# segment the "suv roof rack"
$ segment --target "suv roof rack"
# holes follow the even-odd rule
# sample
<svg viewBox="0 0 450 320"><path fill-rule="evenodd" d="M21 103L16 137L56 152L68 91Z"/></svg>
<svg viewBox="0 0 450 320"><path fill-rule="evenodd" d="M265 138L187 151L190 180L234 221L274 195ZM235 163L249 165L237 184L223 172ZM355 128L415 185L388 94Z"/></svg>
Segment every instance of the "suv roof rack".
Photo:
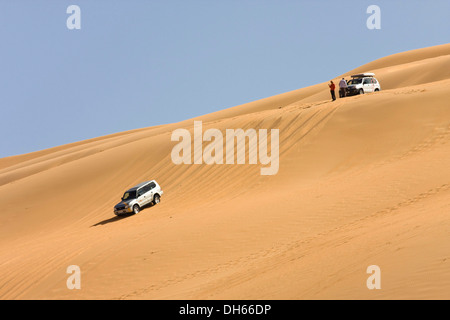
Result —
<svg viewBox="0 0 450 320"><path fill-rule="evenodd" d="M376 75L373 73L363 73L359 74L351 75L352 78L356 78L369 77L373 77Z"/></svg>
<svg viewBox="0 0 450 320"><path fill-rule="evenodd" d="M127 191L135 190L155 180L150 180L148 181L147 181L140 183L129 189Z"/></svg>

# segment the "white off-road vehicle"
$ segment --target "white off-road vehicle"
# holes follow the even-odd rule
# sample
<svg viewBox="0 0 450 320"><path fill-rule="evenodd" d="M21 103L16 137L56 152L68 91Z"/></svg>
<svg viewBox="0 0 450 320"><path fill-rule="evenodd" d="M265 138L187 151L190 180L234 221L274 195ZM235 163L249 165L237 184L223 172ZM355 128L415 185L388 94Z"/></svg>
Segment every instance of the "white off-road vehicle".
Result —
<svg viewBox="0 0 450 320"><path fill-rule="evenodd" d="M346 95L349 96L367 93L380 91L381 89L380 85L377 79L374 76L376 75L373 73L363 73L361 74L352 75L352 80L347 81L347 90Z"/></svg>
<svg viewBox="0 0 450 320"><path fill-rule="evenodd" d="M114 210L114 214L118 216L122 214L130 213L132 212L136 214L140 212L141 208L149 204L153 204L155 205L159 203L163 192L160 186L155 180L145 182L141 183L131 188L125 192L122 198L122 201L115 205Z"/></svg>

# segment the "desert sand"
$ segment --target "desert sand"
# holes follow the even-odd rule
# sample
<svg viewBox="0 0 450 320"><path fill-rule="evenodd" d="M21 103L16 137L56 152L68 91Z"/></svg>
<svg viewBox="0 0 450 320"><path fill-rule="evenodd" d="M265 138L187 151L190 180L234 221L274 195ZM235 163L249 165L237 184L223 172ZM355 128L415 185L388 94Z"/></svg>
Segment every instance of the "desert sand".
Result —
<svg viewBox="0 0 450 320"><path fill-rule="evenodd" d="M381 92L331 101L326 78L323 83L177 123L128 131L17 156L0 159L0 299L450 299L450 43L393 55L374 61L333 79L337 84L341 77L360 72L374 72L383 87ZM193 120L202 120L204 128L280 129L280 166L278 174L266 177L260 174L260 165L174 165L171 160L171 132L178 128L193 129ZM113 209L125 190L140 182L156 178L165 192L159 205L146 208L138 214L119 218L114 216ZM68 265L78 265L81 270L81 289L69 290L66 285ZM366 284L370 264L381 268L381 289L369 290Z"/></svg>

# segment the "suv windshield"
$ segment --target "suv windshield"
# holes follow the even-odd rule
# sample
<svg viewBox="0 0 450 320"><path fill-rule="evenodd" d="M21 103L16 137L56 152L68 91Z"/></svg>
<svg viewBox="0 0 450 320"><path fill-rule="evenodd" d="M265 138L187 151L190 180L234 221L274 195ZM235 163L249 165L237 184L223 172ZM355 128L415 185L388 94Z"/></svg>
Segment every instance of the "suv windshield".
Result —
<svg viewBox="0 0 450 320"><path fill-rule="evenodd" d="M357 78L359 79L353 79L348 81L348 85L352 85L361 84L362 80L362 78Z"/></svg>
<svg viewBox="0 0 450 320"><path fill-rule="evenodd" d="M133 191L129 191L125 192L122 198L122 200L128 200L135 199L136 197L136 190L131 190Z"/></svg>

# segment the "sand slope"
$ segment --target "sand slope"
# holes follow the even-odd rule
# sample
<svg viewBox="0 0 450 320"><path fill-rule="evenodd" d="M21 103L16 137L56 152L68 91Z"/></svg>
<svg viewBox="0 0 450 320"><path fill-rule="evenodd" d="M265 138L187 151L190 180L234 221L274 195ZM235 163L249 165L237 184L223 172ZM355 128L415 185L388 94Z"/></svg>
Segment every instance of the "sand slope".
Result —
<svg viewBox="0 0 450 320"><path fill-rule="evenodd" d="M176 128L193 129L193 118L179 123L124 132L23 155L0 159L0 201L3 205L0 222L0 298L5 299L317 299L436 299L450 299L450 106L450 44L402 53L381 59L346 73L375 72L383 91L330 102L327 82L200 117L204 129L259 128L280 130L280 169L276 176L260 176L261 165L173 165L170 156L173 145L169 137ZM156 179L166 191L161 203L133 216L117 219L111 211L125 189L147 179ZM67 290L66 267L77 264L82 270L82 290ZM381 267L382 290L368 290L366 268L374 264Z"/></svg>

